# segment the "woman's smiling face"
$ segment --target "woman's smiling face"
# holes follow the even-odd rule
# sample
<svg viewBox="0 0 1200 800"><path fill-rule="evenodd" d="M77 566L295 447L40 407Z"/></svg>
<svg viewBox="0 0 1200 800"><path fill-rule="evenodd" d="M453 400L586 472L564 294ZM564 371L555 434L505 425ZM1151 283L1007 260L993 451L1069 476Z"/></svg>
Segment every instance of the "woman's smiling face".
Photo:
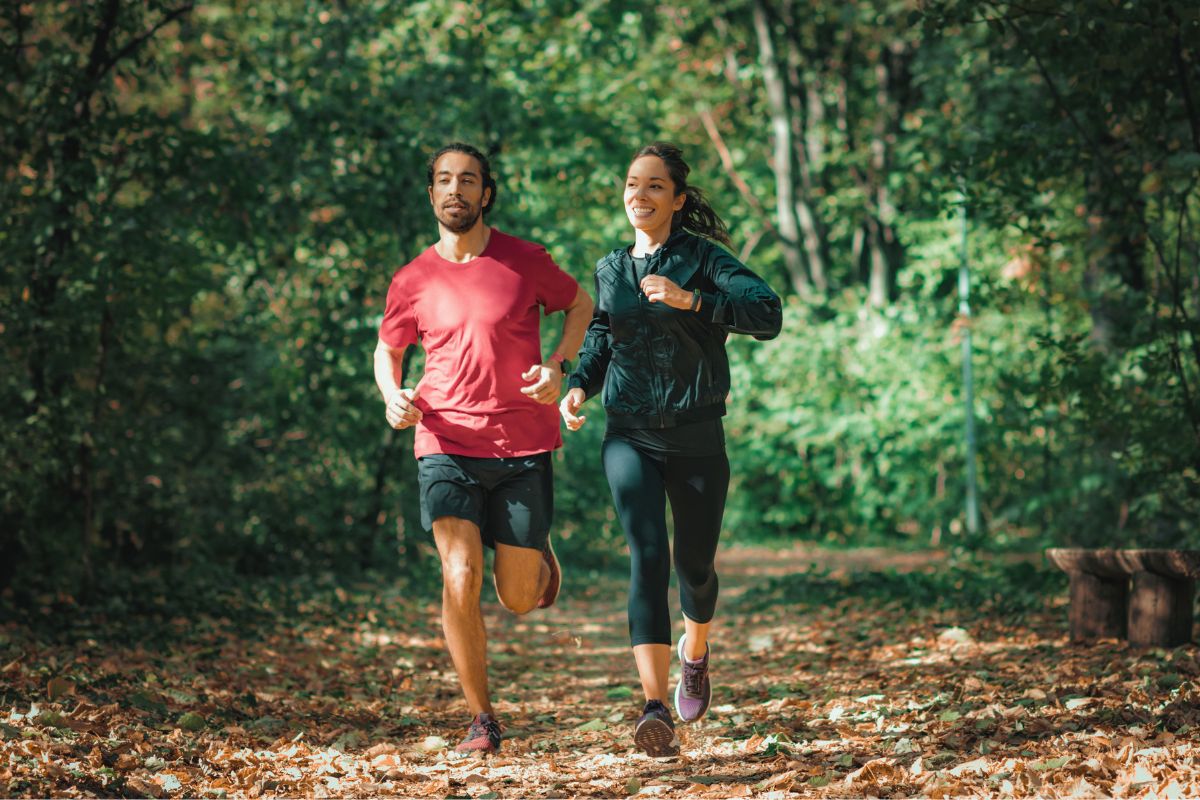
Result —
<svg viewBox="0 0 1200 800"><path fill-rule="evenodd" d="M624 189L624 206L631 225L636 229L651 235L656 240L663 240L669 235L672 218L675 212L683 207L687 196L681 193L676 195L674 183L671 179L664 161L657 156L649 155L636 159L630 166Z"/></svg>

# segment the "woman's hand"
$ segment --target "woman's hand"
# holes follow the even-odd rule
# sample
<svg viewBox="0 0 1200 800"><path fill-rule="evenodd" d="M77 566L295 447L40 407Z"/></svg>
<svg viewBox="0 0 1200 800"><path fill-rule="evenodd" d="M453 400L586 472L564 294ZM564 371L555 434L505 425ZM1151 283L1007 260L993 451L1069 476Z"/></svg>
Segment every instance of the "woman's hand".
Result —
<svg viewBox="0 0 1200 800"><path fill-rule="evenodd" d="M578 430L586 420L586 416L575 416L587 399L583 389L577 387L569 390L560 403L560 413L568 429L572 431Z"/></svg>
<svg viewBox="0 0 1200 800"><path fill-rule="evenodd" d="M690 310L693 300L693 294L683 289L668 278L655 274L649 274L640 283L640 289L647 297L650 302L662 302L671 307L681 310Z"/></svg>

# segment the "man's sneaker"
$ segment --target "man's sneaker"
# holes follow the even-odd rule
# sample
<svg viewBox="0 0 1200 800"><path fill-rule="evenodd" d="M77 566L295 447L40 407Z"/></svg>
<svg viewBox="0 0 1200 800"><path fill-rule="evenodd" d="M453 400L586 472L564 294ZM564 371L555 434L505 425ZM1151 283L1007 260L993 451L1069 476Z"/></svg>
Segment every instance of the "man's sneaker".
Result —
<svg viewBox="0 0 1200 800"><path fill-rule="evenodd" d="M493 753L499 750L501 742L501 727L494 717L486 713L480 713L473 720L466 736L455 748L457 752L464 753L470 752Z"/></svg>
<svg viewBox="0 0 1200 800"><path fill-rule="evenodd" d="M561 568L553 549L552 542L548 539L542 552L543 560L549 568L550 576L546 589L537 604L537 608L546 608L553 605L560 591L562 579Z"/></svg>
<svg viewBox="0 0 1200 800"><path fill-rule="evenodd" d="M681 664L681 678L675 693L675 708L684 722L692 722L702 717L708 709L711 699L711 684L708 676L709 658L709 649L707 643L703 658L696 661L688 661L685 656L685 636L681 636L678 647L678 654Z"/></svg>
<svg viewBox="0 0 1200 800"><path fill-rule="evenodd" d="M659 701L652 700L646 703L643 712L636 725L634 736L635 745L648 755L654 757L665 757L679 755L680 743L675 733L674 725L669 709Z"/></svg>

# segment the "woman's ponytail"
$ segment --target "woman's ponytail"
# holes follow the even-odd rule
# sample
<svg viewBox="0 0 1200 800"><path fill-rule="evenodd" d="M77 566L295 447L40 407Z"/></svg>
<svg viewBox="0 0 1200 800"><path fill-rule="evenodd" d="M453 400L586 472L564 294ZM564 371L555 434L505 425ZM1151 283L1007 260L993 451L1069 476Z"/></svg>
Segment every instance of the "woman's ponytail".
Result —
<svg viewBox="0 0 1200 800"><path fill-rule="evenodd" d="M714 240L732 248L732 244L727 226L711 206L701 190L694 186L687 186L684 191L686 198L684 207L673 217L672 228L682 227L694 233Z"/></svg>

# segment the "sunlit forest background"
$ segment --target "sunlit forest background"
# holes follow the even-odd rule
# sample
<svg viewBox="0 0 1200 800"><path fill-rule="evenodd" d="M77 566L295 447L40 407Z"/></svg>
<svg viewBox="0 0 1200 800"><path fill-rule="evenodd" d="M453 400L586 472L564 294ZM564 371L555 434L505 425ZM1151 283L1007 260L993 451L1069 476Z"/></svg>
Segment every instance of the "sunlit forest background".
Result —
<svg viewBox="0 0 1200 800"><path fill-rule="evenodd" d="M735 250L786 297L784 333L771 343L730 340L735 383L726 427L734 478L726 520L726 540L1034 552L1047 545L1200 546L1200 6L1181 0L960 0L478 1L473 2L95 0L4 4L0 12L0 426L0 583L11 596L50 591L84 595L121 577L152 575L169 584L377 570L410 575L437 569L430 542L419 526L411 433L388 430L370 368L388 278L437 236L425 193L425 159L445 141L468 140L493 154L500 187L492 225L542 244L587 287L596 259L631 238L620 203L621 177L636 146L658 138L679 142L732 232ZM592 422L556 456L558 551L574 565L609 563L624 547L597 458L604 415L591 407ZM969 525L963 338L973 350L979 525Z"/></svg>

